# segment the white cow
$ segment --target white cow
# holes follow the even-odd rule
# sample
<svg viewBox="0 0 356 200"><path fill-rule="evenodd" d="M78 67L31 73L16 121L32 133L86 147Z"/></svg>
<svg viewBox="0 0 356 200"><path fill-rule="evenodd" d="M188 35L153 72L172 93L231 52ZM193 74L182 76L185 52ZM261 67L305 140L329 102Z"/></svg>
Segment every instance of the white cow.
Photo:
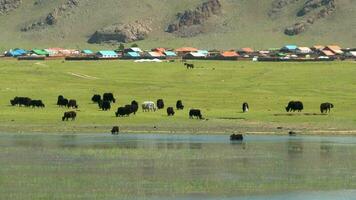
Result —
<svg viewBox="0 0 356 200"><path fill-rule="evenodd" d="M153 111L155 112L157 108L156 109L156 104L154 102L150 101L146 101L142 103L142 108L143 112L148 112Z"/></svg>

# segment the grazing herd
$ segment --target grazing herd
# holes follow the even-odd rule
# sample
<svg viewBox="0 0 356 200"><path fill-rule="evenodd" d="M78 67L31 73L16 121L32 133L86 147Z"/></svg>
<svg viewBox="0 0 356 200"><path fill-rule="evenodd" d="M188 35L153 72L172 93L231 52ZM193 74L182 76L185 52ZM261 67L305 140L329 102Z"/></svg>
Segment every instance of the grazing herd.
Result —
<svg viewBox="0 0 356 200"><path fill-rule="evenodd" d="M97 104L100 110L107 111L111 109L111 103L115 103L116 99L112 93L104 93L103 96L98 94L94 94L91 99L92 102ZM28 97L14 97L10 102L11 106L45 108L45 104L40 100L33 100ZM115 115L117 117L129 117L131 114L136 115L139 108L139 104L135 99L131 103L117 108ZM165 104L163 99L159 99L155 102L151 101L144 101L141 106L143 112L155 112L160 109L165 109ZM75 99L69 99L69 100L62 95L58 95L56 106L69 108L74 109L78 109L79 107ZM304 108L304 104L300 101L290 101L285 108L287 112L301 112ZM202 113L200 109L189 109L189 118L194 119L204 119ZM334 108L333 104L328 102L320 104L320 111L322 114L329 113L332 108ZM69 111L64 113L61 121L75 120L77 116L76 111ZM174 107L170 106L166 108L167 116L174 116L175 114ZM183 110L184 106L181 100L177 100L176 105L176 110ZM249 105L246 101L242 105L242 112L245 113L249 111Z"/></svg>
<svg viewBox="0 0 356 200"><path fill-rule="evenodd" d="M27 97L15 97L14 99L10 100L10 104L13 106L22 106L36 108L34 107L40 108L44 108L45 106L42 100L32 100L31 98Z"/></svg>

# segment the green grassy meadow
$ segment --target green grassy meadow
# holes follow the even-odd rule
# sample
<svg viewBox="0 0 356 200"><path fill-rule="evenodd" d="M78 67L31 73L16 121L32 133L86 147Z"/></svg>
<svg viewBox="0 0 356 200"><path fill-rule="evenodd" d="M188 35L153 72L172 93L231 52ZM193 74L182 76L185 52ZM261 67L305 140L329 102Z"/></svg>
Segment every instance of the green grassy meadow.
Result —
<svg viewBox="0 0 356 200"><path fill-rule="evenodd" d="M70 132L108 132L113 125L119 125L124 132L220 133L243 132L263 133L278 132L284 133L288 129L299 130L303 133L355 133L356 127L356 116L354 110L356 106L356 76L355 62L295 63L269 63L205 61L192 61L197 67L193 70L186 70L181 62L165 63L135 63L131 61L96 61L92 62L34 61L0 60L0 132L49 132L53 133ZM115 118L114 113L118 107L127 104L135 99L139 102L150 100L155 101L160 98L164 98L165 106L175 106L176 100L181 99L186 109L182 111L176 111L175 117L167 117L165 109L154 113L143 113L140 109L136 116L121 118ZM79 105L77 121L62 122L61 117L67 108L59 108L55 105L58 95L63 95L69 99L76 99ZM118 101L112 107L111 111L100 111L97 105L90 101L93 94L101 94L105 92L113 92ZM27 96L33 99L42 99L46 105L46 109L38 109L10 106L9 100L16 96ZM305 108L302 113L287 115L284 108L290 100L302 100ZM197 108L201 109L206 120L192 120L188 118L189 108ZM324 102L332 102L335 106L330 115L319 115L319 105ZM250 113L241 113L241 104L246 101L250 104ZM280 125L284 129L277 129Z"/></svg>

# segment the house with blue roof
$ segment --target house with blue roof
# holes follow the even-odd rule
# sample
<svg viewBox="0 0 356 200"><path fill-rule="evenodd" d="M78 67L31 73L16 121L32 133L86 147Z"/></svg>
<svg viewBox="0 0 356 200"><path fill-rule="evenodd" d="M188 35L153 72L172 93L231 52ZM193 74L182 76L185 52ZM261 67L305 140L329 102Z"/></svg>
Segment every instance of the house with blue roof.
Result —
<svg viewBox="0 0 356 200"><path fill-rule="evenodd" d="M137 59L141 57L141 55L137 52L128 52L124 54L124 57L128 59Z"/></svg>
<svg viewBox="0 0 356 200"><path fill-rule="evenodd" d="M281 48L282 53L283 52L287 52L294 53L297 51L298 47L297 45L287 45Z"/></svg>
<svg viewBox="0 0 356 200"><path fill-rule="evenodd" d="M96 53L96 56L101 59L113 59L118 58L118 54L114 51L108 50L104 51L100 51Z"/></svg>
<svg viewBox="0 0 356 200"><path fill-rule="evenodd" d="M198 50L197 53L200 54L205 55L203 56L208 56L209 52L206 50Z"/></svg>
<svg viewBox="0 0 356 200"><path fill-rule="evenodd" d="M26 50L17 48L16 49L12 49L7 52L6 52L5 56L12 57L17 57L26 55L28 52Z"/></svg>
<svg viewBox="0 0 356 200"><path fill-rule="evenodd" d="M90 50L86 49L84 50L82 50L81 53L86 55L90 55L94 54L94 52Z"/></svg>
<svg viewBox="0 0 356 200"><path fill-rule="evenodd" d="M171 51L164 51L164 53L166 56L167 57L177 57L177 54L175 52Z"/></svg>

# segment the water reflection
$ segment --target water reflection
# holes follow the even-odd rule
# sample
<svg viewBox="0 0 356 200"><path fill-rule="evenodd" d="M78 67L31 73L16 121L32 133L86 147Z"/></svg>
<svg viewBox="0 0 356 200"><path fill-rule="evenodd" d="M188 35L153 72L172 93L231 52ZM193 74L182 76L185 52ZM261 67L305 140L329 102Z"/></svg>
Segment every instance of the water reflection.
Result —
<svg viewBox="0 0 356 200"><path fill-rule="evenodd" d="M228 136L162 135L127 135L118 136L104 135L66 135L62 136L50 135L23 135L19 136L9 135L0 135L0 148L1 174L0 191L4 199L11 199L9 191L19 191L40 198L37 194L42 194L38 188L54 187L53 193L61 194L65 191L76 194L86 192L89 200L92 191L106 199L113 199L113 197L142 196L148 199L152 196L166 197L177 196L187 196L191 199L210 199L206 197L238 197L242 195L259 194L267 195L289 191L320 190L356 188L356 139L348 137L310 137L246 136L244 142L230 142ZM20 183L29 183L37 186L25 191ZM28 178L22 174L30 174ZM200 194L195 197L190 194Z"/></svg>

